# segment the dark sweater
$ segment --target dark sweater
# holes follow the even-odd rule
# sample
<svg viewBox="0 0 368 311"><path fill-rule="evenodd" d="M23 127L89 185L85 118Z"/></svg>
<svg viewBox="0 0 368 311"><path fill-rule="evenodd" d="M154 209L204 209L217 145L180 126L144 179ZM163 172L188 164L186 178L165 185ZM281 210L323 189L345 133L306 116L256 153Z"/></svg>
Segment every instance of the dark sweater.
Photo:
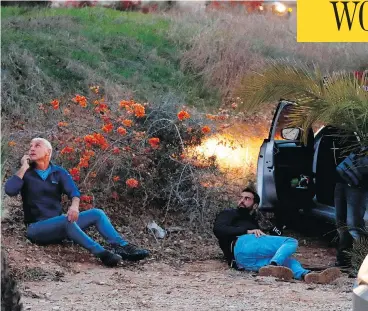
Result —
<svg viewBox="0 0 368 311"><path fill-rule="evenodd" d="M214 225L213 231L219 242L220 247L222 250L226 259L230 263L232 259L231 246L231 242L235 240L239 236L246 234L248 230L259 229L258 222L255 215L250 215L249 211L243 208L241 210L237 209L231 209L225 210L219 213L216 218Z"/></svg>
<svg viewBox="0 0 368 311"><path fill-rule="evenodd" d="M345 183L350 185L354 187L362 188L368 190L368 146L359 151L357 155L356 153L352 153L337 166L336 171L337 179L336 177L336 182L341 183Z"/></svg>
<svg viewBox="0 0 368 311"><path fill-rule="evenodd" d="M66 194L71 199L74 197L80 197L80 193L71 176L66 170L61 167L54 165L50 163L51 171L49 175L45 181L40 177L34 169L28 169L22 179L16 175L14 175L5 183L5 193L11 196L15 196L21 193L23 203L24 221L27 226L27 224L47 219L58 216L62 214L61 198L62 194Z"/></svg>

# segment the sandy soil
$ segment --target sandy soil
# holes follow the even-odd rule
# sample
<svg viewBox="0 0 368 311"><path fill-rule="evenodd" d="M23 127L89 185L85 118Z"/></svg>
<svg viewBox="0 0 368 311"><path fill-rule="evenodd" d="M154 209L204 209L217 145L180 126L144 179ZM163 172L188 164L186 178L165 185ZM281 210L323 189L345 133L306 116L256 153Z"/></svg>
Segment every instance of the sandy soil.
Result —
<svg viewBox="0 0 368 311"><path fill-rule="evenodd" d="M174 248L165 248L162 255L155 251L150 259L137 263L124 263L116 268L105 268L89 254L77 246L65 245L39 247L31 244L18 234L11 236L8 229L2 239L9 256L9 262L20 281L19 285L23 294L22 300L26 310L154 310L261 310L320 311L351 310L352 302L352 288L354 280L345 274L330 285L309 285L299 281L286 282L265 277L260 277L255 273L234 271L228 268L221 258L218 246L210 243L203 246L202 253L206 254L201 261L183 260L183 256ZM334 249L317 239L305 239L299 235L300 246L296 257L307 267L318 269L333 265L334 259Z"/></svg>
<svg viewBox="0 0 368 311"><path fill-rule="evenodd" d="M89 264L76 264L73 272L66 274L61 281L36 281L22 283L23 299L26 310L177 310L269 310L301 311L322 310L327 311L351 309L351 279L343 277L328 285L308 285L302 282L281 282L272 278L260 277L252 273L229 270L224 263L212 260L190 263L178 268L162 263L148 263L133 269L120 268L109 269Z"/></svg>

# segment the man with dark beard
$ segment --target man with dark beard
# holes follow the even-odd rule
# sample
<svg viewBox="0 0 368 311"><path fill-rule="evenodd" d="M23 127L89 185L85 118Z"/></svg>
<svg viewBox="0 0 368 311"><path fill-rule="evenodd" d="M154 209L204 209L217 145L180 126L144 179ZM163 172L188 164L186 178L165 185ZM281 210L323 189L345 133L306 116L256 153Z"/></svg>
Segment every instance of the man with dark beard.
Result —
<svg viewBox="0 0 368 311"><path fill-rule="evenodd" d="M339 277L341 273L339 269L335 268L329 268L320 273L312 272L304 268L296 259L291 257L296 251L298 246L298 242L295 238L281 236L281 231L275 227L270 231L277 235L266 235L260 228L258 223L259 219L257 210L260 202L260 197L252 188L247 188L242 191L238 204L237 209L231 209L220 212L215 221L214 228L214 234L218 238L220 246L230 266L240 270L256 271L262 276L272 276L287 280L294 278L300 280L304 280L308 283L319 283L324 284L329 283Z"/></svg>

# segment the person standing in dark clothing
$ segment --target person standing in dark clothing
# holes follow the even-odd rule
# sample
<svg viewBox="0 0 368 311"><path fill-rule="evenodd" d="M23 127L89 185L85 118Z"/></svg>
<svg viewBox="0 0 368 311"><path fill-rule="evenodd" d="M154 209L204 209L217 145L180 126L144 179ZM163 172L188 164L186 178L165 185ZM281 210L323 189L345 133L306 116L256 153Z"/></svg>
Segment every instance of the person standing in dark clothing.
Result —
<svg viewBox="0 0 368 311"><path fill-rule="evenodd" d="M296 251L298 246L297 240L293 238L280 236L281 234L280 230L274 227L272 231L276 235L266 235L260 228L258 222L258 206L260 202L260 197L252 188L247 188L242 191L238 204L237 209L224 210L217 215L214 225L213 231L219 242L219 244L229 265L237 269L259 272L260 276L272 276L289 280L293 278L300 280L304 280L308 283L328 283L334 280L340 276L340 270L334 267L327 269L320 273L316 273L303 268L301 264L295 259L291 257Z"/></svg>
<svg viewBox="0 0 368 311"><path fill-rule="evenodd" d="M335 199L336 219L336 224L339 237L339 241L337 249L336 262L336 266L345 266L347 267L351 265L349 258L348 252L352 247L353 241L359 241L366 231L364 216L368 206L368 148L363 148L360 150L352 153L347 157L337 166L336 173Z"/></svg>

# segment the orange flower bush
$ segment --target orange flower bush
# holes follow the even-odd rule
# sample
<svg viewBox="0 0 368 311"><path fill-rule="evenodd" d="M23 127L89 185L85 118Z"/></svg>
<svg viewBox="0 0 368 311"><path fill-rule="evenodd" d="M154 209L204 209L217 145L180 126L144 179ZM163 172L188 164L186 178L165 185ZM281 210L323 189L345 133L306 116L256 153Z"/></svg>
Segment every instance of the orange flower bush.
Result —
<svg viewBox="0 0 368 311"><path fill-rule="evenodd" d="M78 94L68 100L64 96L62 106L56 98L50 105L46 104L39 106L44 115L56 123L49 138L54 148L54 161L67 169L81 191L81 209L88 209L103 196L108 196L120 205L124 206L124 200L135 200L139 206L148 207L156 206L160 208L181 210L185 212L200 211L209 201L208 196L203 193L212 189L201 177L206 171L217 170L212 160L203 164L200 160L193 161L185 156L186 148L199 146L206 134L222 127L213 126L212 122L220 122L226 119L227 111L219 111L218 115L214 114L205 116L192 111L188 108L171 103L159 104L143 104L131 99L123 99L117 102L110 102L103 89L97 86L91 86L88 95ZM52 119L47 115L52 113Z"/></svg>

